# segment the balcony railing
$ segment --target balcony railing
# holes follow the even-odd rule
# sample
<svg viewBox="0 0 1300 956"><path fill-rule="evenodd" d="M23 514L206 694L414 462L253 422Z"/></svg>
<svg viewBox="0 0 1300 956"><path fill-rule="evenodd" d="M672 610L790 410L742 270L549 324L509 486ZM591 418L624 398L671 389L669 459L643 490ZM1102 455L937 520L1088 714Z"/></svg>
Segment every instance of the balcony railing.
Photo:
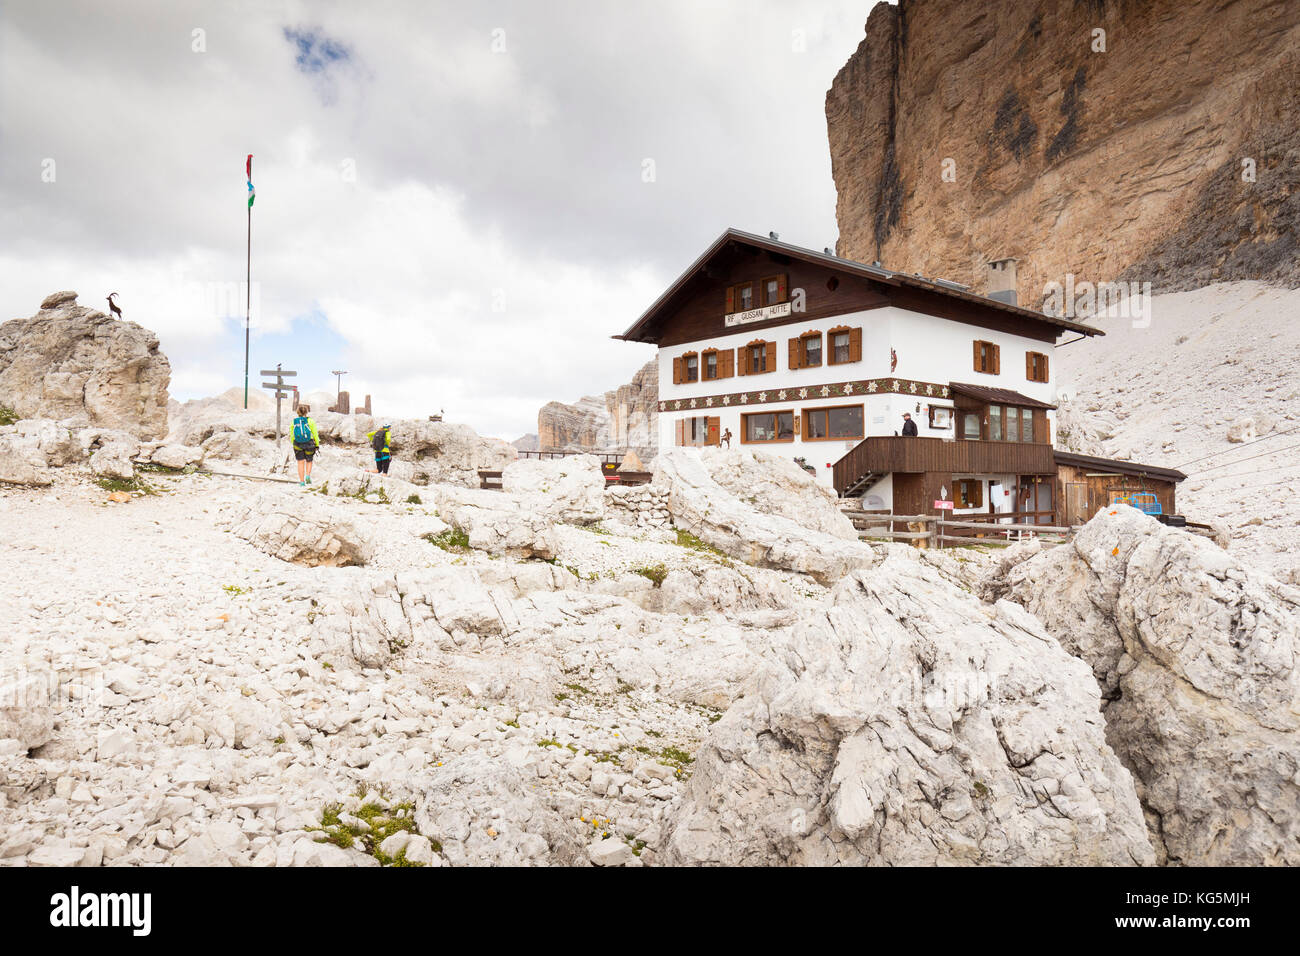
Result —
<svg viewBox="0 0 1300 956"><path fill-rule="evenodd" d="M1041 475L1054 474L1056 470L1052 446L1047 443L1026 443L895 436L874 436L864 439L833 465L833 485L841 494L867 475L881 475L898 472L907 473L936 472L963 474L996 474Z"/></svg>

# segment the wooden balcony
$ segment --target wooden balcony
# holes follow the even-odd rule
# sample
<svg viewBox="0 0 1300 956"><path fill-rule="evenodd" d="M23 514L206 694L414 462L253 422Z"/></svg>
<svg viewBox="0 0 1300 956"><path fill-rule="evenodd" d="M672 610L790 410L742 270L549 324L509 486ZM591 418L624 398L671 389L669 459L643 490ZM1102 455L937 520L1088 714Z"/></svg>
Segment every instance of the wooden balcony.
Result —
<svg viewBox="0 0 1300 956"><path fill-rule="evenodd" d="M1053 475L1056 470L1052 445L1045 443L1026 443L895 436L875 436L866 438L833 465L833 483L840 495L852 495L875 479L890 473L915 473Z"/></svg>

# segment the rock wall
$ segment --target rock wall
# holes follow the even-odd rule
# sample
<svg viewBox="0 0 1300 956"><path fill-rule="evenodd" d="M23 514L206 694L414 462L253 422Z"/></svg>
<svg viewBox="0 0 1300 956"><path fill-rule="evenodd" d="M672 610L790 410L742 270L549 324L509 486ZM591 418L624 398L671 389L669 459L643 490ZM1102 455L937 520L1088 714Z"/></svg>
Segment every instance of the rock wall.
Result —
<svg viewBox="0 0 1300 956"><path fill-rule="evenodd" d="M1300 286L1300 127L1300 5L1272 0L1110 0L1053 4L998 0L976 4L952 0L906 0L872 8L861 45L837 75L825 101L833 174L838 193L839 255L986 288L985 263L991 258L1017 256L1019 303L1039 306L1045 284L1073 273L1079 281L1150 280L1156 293L1196 287L1218 280L1249 277ZM1242 181L1246 159L1253 160L1254 182ZM954 182L942 178L949 159Z"/></svg>
<svg viewBox="0 0 1300 956"><path fill-rule="evenodd" d="M167 432L168 388L171 368L153 333L134 323L118 320L96 310L77 305L77 293L68 291L48 295L37 313L29 319L16 319L0 324L0 405L11 409L19 419L78 420L95 427L124 430L142 439L163 438Z"/></svg>
<svg viewBox="0 0 1300 956"><path fill-rule="evenodd" d="M544 406L538 413L538 445L542 451L583 451L597 453L613 453L631 450L647 461L657 452L658 364L653 359L637 372L631 382L601 396L587 396L572 405L554 401Z"/></svg>

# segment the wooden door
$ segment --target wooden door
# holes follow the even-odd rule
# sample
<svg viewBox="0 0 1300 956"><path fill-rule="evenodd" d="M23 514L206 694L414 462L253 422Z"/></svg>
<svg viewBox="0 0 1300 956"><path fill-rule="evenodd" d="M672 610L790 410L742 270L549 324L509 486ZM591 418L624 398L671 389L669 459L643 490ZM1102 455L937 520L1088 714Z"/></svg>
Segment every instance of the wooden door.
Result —
<svg viewBox="0 0 1300 956"><path fill-rule="evenodd" d="M1066 524L1072 526L1085 523L1089 519L1087 484L1083 482L1066 482L1064 492L1065 496L1064 513Z"/></svg>

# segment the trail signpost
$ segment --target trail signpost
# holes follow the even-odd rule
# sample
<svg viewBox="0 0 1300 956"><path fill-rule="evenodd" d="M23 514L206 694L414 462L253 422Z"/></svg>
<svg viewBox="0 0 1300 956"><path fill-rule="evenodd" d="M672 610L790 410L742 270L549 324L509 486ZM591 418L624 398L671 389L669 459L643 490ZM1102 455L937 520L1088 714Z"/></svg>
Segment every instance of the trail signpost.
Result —
<svg viewBox="0 0 1300 956"><path fill-rule="evenodd" d="M296 376L298 372L283 370L278 363L277 368L273 370L263 370L259 373L264 376L276 376L276 382L262 382L262 387L275 390L276 406L277 410L276 417L276 439L277 445L281 437L281 403L284 398L292 397L287 389L294 389L294 385L284 382L284 378Z"/></svg>

